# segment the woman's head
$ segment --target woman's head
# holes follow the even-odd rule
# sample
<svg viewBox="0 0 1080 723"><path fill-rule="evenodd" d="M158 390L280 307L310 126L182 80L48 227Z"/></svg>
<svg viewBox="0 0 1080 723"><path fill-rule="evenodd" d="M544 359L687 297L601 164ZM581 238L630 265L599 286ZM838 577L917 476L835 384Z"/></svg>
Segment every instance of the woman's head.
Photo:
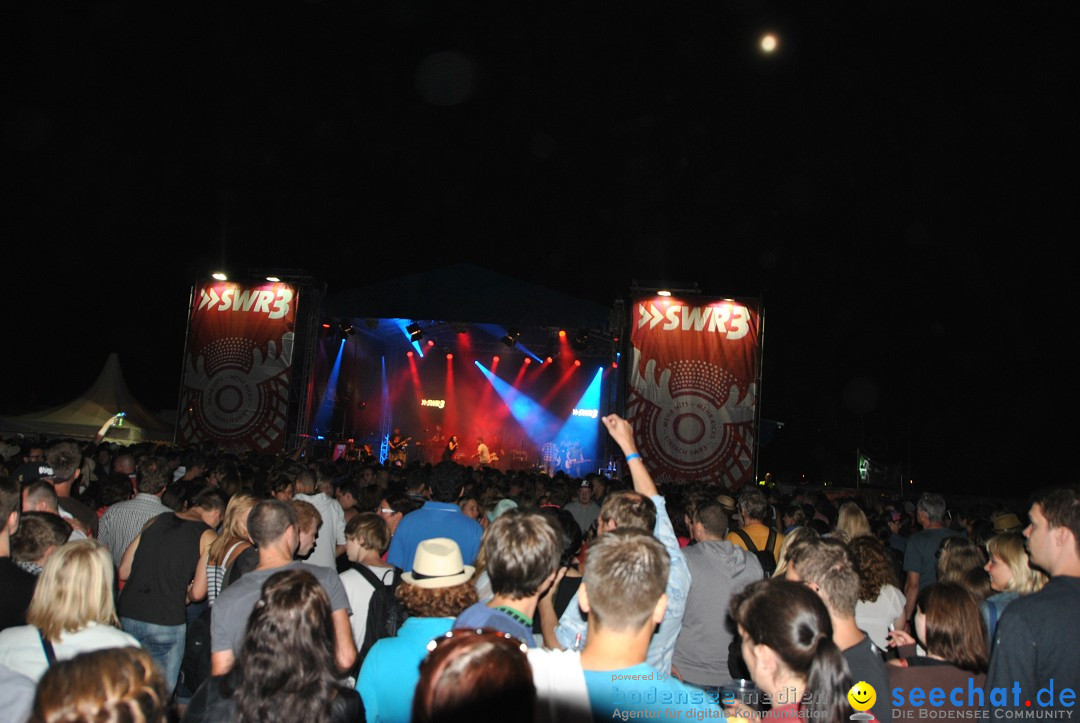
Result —
<svg viewBox="0 0 1080 723"><path fill-rule="evenodd" d="M776 567L772 577L781 578L785 576L788 565L788 561L792 556L791 552L801 545L818 538L819 534L812 526L799 526L786 535L779 551Z"/></svg>
<svg viewBox="0 0 1080 723"><path fill-rule="evenodd" d="M825 719L838 720L847 716L847 692L851 686L844 658L832 638L833 631L828 610L815 592L801 583L773 578L751 584L735 595L730 602L730 611L742 638L742 651L744 659L756 684L764 690L797 683L813 696L811 706L823 712Z"/></svg>
<svg viewBox="0 0 1080 723"><path fill-rule="evenodd" d="M118 625L113 599L114 567L107 548L95 539L65 543L49 557L39 578L27 614L27 622L40 628L47 639L56 640L65 632L77 632L91 623Z"/></svg>
<svg viewBox="0 0 1080 723"><path fill-rule="evenodd" d="M848 547L859 569L861 583L859 600L870 602L877 600L881 590L885 585L899 586L894 567L884 548L876 537L861 536L852 540Z"/></svg>
<svg viewBox="0 0 1080 723"><path fill-rule="evenodd" d="M264 584L261 594L252 611L236 665L235 690L228 690L236 699L239 720L266 720L272 716L279 720L312 718L322 720L328 719L337 675L334 651L335 634L329 597L311 572L299 568L273 574Z"/></svg>
<svg viewBox="0 0 1080 723"><path fill-rule="evenodd" d="M985 567L990 579L991 588L996 592L1006 591L1027 594L1038 591L1048 581L1044 572L1030 566L1027 552L1022 534L1011 532L997 535L990 539L987 544L989 559Z"/></svg>
<svg viewBox="0 0 1080 723"><path fill-rule="evenodd" d="M414 694L412 720L424 722L487 719L494 709L504 718L517 721L529 721L533 719L536 694L531 668L526 655L527 647L523 642L503 632L490 629L460 629L451 631L428 644L429 654L420 666L420 677Z"/></svg>
<svg viewBox="0 0 1080 723"><path fill-rule="evenodd" d="M964 670L976 673L986 672L988 660L986 627L977 603L970 593L959 583L937 582L923 589L916 600L915 627L916 636L929 654L937 656Z"/></svg>
<svg viewBox="0 0 1080 723"><path fill-rule="evenodd" d="M980 549L975 543L963 537L955 536L946 538L942 542L938 551L937 570L937 580L945 582L962 582L970 570L982 568L986 562Z"/></svg>
<svg viewBox="0 0 1080 723"><path fill-rule="evenodd" d="M855 502L847 501L839 506L836 530L843 532L847 541L852 541L859 537L873 535L867 516Z"/></svg>
<svg viewBox="0 0 1080 723"><path fill-rule="evenodd" d="M474 520L479 518L480 511L478 499L472 495L468 495L459 500L458 505L464 515Z"/></svg>
<svg viewBox="0 0 1080 723"><path fill-rule="evenodd" d="M238 541L248 541L247 521L252 509L258 501L255 496L245 493L240 493L232 496L229 500L222 521L222 532L211 546L210 551L210 559L218 563L231 545Z"/></svg>
<svg viewBox="0 0 1080 723"><path fill-rule="evenodd" d="M48 669L39 682L31 720L38 721L63 721L73 723L136 721L147 723L164 723L168 720L166 691L163 676L147 652L141 648L129 647L99 650L80 654L71 659L59 661Z"/></svg>

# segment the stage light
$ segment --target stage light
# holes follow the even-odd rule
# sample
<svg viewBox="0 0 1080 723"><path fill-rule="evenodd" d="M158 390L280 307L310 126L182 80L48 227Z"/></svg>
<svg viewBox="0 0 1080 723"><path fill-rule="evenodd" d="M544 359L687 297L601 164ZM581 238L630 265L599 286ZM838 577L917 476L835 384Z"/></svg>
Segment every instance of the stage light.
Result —
<svg viewBox="0 0 1080 723"><path fill-rule="evenodd" d="M778 39L774 34L768 33L763 36L760 42L760 46L763 51L767 53L771 53L775 51L778 45Z"/></svg>
<svg viewBox="0 0 1080 723"><path fill-rule="evenodd" d="M494 355L492 358L492 362L493 364L497 363L500 359L501 358L497 355Z"/></svg>
<svg viewBox="0 0 1080 723"><path fill-rule="evenodd" d="M544 363L550 364L553 360L551 356L548 356L545 361Z"/></svg>
<svg viewBox="0 0 1080 723"><path fill-rule="evenodd" d="M415 322L405 327L405 331L409 333L411 342L417 342L424 337L420 325Z"/></svg>
<svg viewBox="0 0 1080 723"><path fill-rule="evenodd" d="M446 359L448 360L452 360L453 358L453 354L451 353L447 353L446 355Z"/></svg>
<svg viewBox="0 0 1080 723"><path fill-rule="evenodd" d="M577 359L575 360L574 361L574 366L576 367L580 367L581 365L581 361Z"/></svg>
<svg viewBox="0 0 1080 723"><path fill-rule="evenodd" d="M671 291L662 289L657 291L657 295L663 297L670 297L671 295Z"/></svg>
<svg viewBox="0 0 1080 723"><path fill-rule="evenodd" d="M560 338L565 338L566 336L566 331L561 329L560 328L559 333Z"/></svg>
<svg viewBox="0 0 1080 723"><path fill-rule="evenodd" d="M321 325L323 329L330 329L332 325L328 322L323 322Z"/></svg>
<svg viewBox="0 0 1080 723"><path fill-rule="evenodd" d="M218 281L227 281L227 275L223 272L213 272L211 275L212 278Z"/></svg>
<svg viewBox="0 0 1080 723"><path fill-rule="evenodd" d="M530 357L525 357L523 361L523 363L527 365L532 363L532 361Z"/></svg>
<svg viewBox="0 0 1080 723"><path fill-rule="evenodd" d="M412 358L414 354L411 350L407 352L407 357Z"/></svg>
<svg viewBox="0 0 1080 723"><path fill-rule="evenodd" d="M589 334L587 329L580 329L576 334L571 345L579 351L584 350L589 339Z"/></svg>
<svg viewBox="0 0 1080 723"><path fill-rule="evenodd" d="M513 348L515 344L515 340L512 336L508 334L501 339L501 343L510 348Z"/></svg>
<svg viewBox="0 0 1080 723"><path fill-rule="evenodd" d="M427 345L429 347L434 346L434 343L436 343L432 340L428 340Z"/></svg>
<svg viewBox="0 0 1080 723"><path fill-rule="evenodd" d="M343 333L346 335L351 336L355 334L356 330L354 326L350 323L343 327Z"/></svg>
<svg viewBox="0 0 1080 723"><path fill-rule="evenodd" d="M612 362L612 368L618 369L618 363L616 362Z"/></svg>

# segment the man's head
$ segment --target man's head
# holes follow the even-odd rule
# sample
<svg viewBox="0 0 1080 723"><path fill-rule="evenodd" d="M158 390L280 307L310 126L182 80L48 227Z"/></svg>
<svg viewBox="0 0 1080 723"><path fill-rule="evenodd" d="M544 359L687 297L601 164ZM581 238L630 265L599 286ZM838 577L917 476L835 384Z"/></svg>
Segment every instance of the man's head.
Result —
<svg viewBox="0 0 1080 723"><path fill-rule="evenodd" d="M53 471L51 479L60 496L66 495L79 473L82 459L78 446L74 442L64 441L55 444L46 451L46 461Z"/></svg>
<svg viewBox="0 0 1080 723"><path fill-rule="evenodd" d="M588 563L579 592L579 601L589 614L590 634L594 627L598 630L625 633L639 632L646 626L652 627L663 619L667 601L665 591L669 572L670 558L663 545L650 534L636 528L619 528L597 538L589 548Z"/></svg>
<svg viewBox="0 0 1080 723"><path fill-rule="evenodd" d="M1024 531L1031 563L1053 576L1065 574L1075 575L1080 568L1080 493L1076 489L1063 487L1042 491L1035 496L1029 512L1030 523Z"/></svg>
<svg viewBox="0 0 1080 723"><path fill-rule="evenodd" d="M373 552L379 555L385 553L390 543L391 535L389 527L385 520L376 513L368 512L363 512L354 516L347 524L345 530L347 558L351 561L358 561L364 556L365 552Z"/></svg>
<svg viewBox="0 0 1080 723"><path fill-rule="evenodd" d="M295 480L295 484L296 492L302 494L313 494L315 490L316 480L315 474L312 471L305 468L297 473Z"/></svg>
<svg viewBox="0 0 1080 723"><path fill-rule="evenodd" d="M45 452L43 447L38 444L31 444L23 446L22 460L24 463L43 462L45 461Z"/></svg>
<svg viewBox="0 0 1080 723"><path fill-rule="evenodd" d="M196 512L206 525L216 529L221 522L227 507L228 499L219 488L209 487L200 491L191 501L190 509Z"/></svg>
<svg viewBox="0 0 1080 723"><path fill-rule="evenodd" d="M320 527L322 523L321 514L313 504L303 500L294 499L290 502L297 517L299 542L297 552L300 557L306 557L314 548Z"/></svg>
<svg viewBox="0 0 1080 723"><path fill-rule="evenodd" d="M932 524L936 524L940 525L944 520L947 507L944 499L940 494L930 493L924 493L917 502L916 512L919 523L925 527Z"/></svg>
<svg viewBox="0 0 1080 723"><path fill-rule="evenodd" d="M657 511L655 505L650 498L633 491L624 490L611 493L606 499L598 515L598 529L602 532L620 528L636 528L651 534L655 527Z"/></svg>
<svg viewBox="0 0 1080 723"><path fill-rule="evenodd" d="M129 476L136 473L136 462L133 454L128 452L124 452L119 454L113 459L112 470L117 473Z"/></svg>
<svg viewBox="0 0 1080 723"><path fill-rule="evenodd" d="M695 509L691 523L691 532L695 541L722 540L728 535L729 524L728 517L722 506L716 502L707 502Z"/></svg>
<svg viewBox="0 0 1080 723"><path fill-rule="evenodd" d="M591 480L587 479L583 479L578 486L577 495L578 501L583 505L589 505L592 500L592 495L593 493Z"/></svg>
<svg viewBox="0 0 1080 723"><path fill-rule="evenodd" d="M738 506L742 522L744 526L750 523L765 523L768 513L768 503L764 494L756 488L750 488L743 492L739 497Z"/></svg>
<svg viewBox="0 0 1080 723"><path fill-rule="evenodd" d="M432 499L437 502L448 503L456 503L463 491L466 480L466 470L463 466L450 462L441 462L432 469L430 477L430 487Z"/></svg>
<svg viewBox="0 0 1080 723"><path fill-rule="evenodd" d="M529 597L549 585L559 564L563 545L560 531L554 528L547 518L539 513L511 510L502 514L492 521L483 539L483 547L492 589L495 594L517 599Z"/></svg>
<svg viewBox="0 0 1080 723"><path fill-rule="evenodd" d="M21 516L18 534L11 536L11 555L13 560L44 565L48 558L55 550L68 541L73 528L58 515L47 512L26 512Z"/></svg>
<svg viewBox="0 0 1080 723"><path fill-rule="evenodd" d="M261 550L285 544L289 549L290 554L296 549L298 529L297 516L291 504L275 499L266 499L258 502L253 508L248 518L248 533L253 544Z"/></svg>
<svg viewBox="0 0 1080 723"><path fill-rule="evenodd" d="M139 493L151 494L160 496L172 479L172 470L167 460L161 457L151 456L143 459L138 465L136 480L136 488Z"/></svg>
<svg viewBox="0 0 1080 723"><path fill-rule="evenodd" d="M52 483L45 480L37 480L23 486L22 493L22 512L47 512L59 516L59 504L58 497Z"/></svg>
<svg viewBox="0 0 1080 723"><path fill-rule="evenodd" d="M787 580L800 581L808 585L818 593L835 619L853 619L861 587L861 579L853 558L844 543L831 539L813 539L790 550L786 574Z"/></svg>
<svg viewBox="0 0 1080 723"><path fill-rule="evenodd" d="M189 450L182 456L182 465L185 469L185 478L190 479L203 475L206 467L206 458L199 450Z"/></svg>

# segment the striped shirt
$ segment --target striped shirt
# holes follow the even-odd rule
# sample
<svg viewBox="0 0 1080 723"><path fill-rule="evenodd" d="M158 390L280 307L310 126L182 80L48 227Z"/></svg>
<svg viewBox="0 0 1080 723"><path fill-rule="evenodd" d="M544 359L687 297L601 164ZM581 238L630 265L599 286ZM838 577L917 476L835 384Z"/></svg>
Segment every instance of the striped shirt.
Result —
<svg viewBox="0 0 1080 723"><path fill-rule="evenodd" d="M123 555L130 543L139 535L147 521L163 513L172 511L169 507L165 506L157 495L146 493L139 493L133 499L114 504L108 508L99 521L98 539L108 547L116 566L120 565Z"/></svg>

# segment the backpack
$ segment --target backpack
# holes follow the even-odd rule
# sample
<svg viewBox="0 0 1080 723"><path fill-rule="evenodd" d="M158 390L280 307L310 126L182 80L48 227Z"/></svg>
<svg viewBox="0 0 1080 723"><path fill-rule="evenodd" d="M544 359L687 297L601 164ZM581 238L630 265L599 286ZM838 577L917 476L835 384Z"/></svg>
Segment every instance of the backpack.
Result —
<svg viewBox="0 0 1080 723"><path fill-rule="evenodd" d="M387 585L373 572L364 565L354 562L351 567L361 574L373 587L373 591L368 606L365 634L357 656L357 668L373 645L380 639L395 636L408 615L403 604L394 593L401 582L402 569L394 566L391 584Z"/></svg>
<svg viewBox="0 0 1080 723"><path fill-rule="evenodd" d="M776 541L777 533L774 528L770 528L766 545L764 550L758 550L749 535L743 529L735 529L734 532L742 539L748 550L756 556L761 565L765 579L771 577L776 568L776 560L773 553Z"/></svg>

